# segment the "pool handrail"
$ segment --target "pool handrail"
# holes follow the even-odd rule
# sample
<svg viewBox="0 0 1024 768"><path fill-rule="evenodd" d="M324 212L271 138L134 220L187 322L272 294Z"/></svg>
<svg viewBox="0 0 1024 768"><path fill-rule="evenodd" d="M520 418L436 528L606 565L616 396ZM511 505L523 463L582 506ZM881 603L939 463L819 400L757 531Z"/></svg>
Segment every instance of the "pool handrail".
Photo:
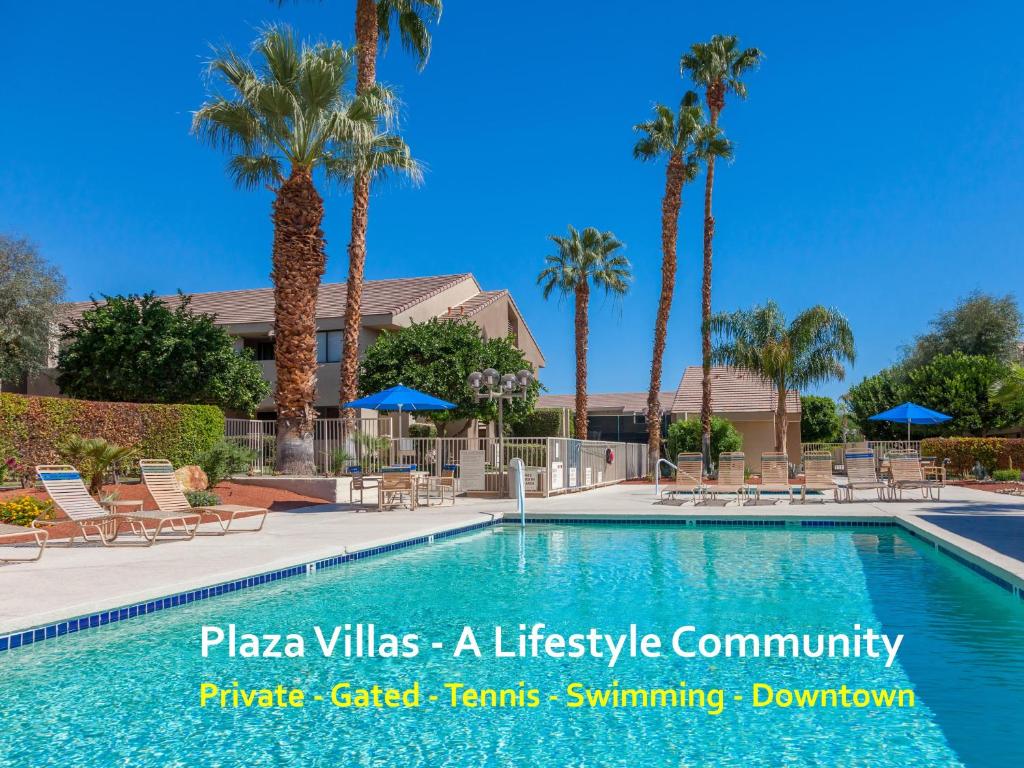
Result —
<svg viewBox="0 0 1024 768"><path fill-rule="evenodd" d="M523 528L526 524L525 509L525 464L522 458L516 457L509 460L509 474L514 486L515 496L517 504L517 509L520 519L520 523Z"/></svg>
<svg viewBox="0 0 1024 768"><path fill-rule="evenodd" d="M659 458L655 465L654 470L655 492L655 497L660 497L660 465L663 463L669 466L678 473L678 469L677 465L673 463L666 458Z"/></svg>

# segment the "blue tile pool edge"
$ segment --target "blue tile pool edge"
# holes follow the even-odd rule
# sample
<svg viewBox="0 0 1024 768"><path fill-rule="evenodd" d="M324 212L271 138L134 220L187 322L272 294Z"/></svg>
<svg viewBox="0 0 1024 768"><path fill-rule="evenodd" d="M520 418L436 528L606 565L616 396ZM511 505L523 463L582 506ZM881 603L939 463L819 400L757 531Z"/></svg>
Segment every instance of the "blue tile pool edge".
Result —
<svg viewBox="0 0 1024 768"><path fill-rule="evenodd" d="M43 641L169 609L302 575L312 574L347 563L365 559L420 545L441 541L501 524L500 517L481 522L333 556L305 562L279 569L177 593L47 624L0 635L0 653Z"/></svg>
<svg viewBox="0 0 1024 768"><path fill-rule="evenodd" d="M6 634L0 637L0 653L42 641L125 620L301 575L310 574L350 562L451 538L494 526L514 524L512 520L497 518L486 521L308 562L264 573L90 614ZM1024 586L1017 585L959 552L955 546L932 535L913 528L897 518L886 520L781 519L681 518L668 519L660 518L587 517L569 518L527 515L527 524L586 525L648 525L703 528L717 527L728 528L898 528L1009 592L1024 600Z"/></svg>
<svg viewBox="0 0 1024 768"><path fill-rule="evenodd" d="M527 512L527 524L600 525L629 524L705 528L759 528L763 529L806 528L866 529L877 528L898 528L969 569L1008 592L1024 601L1024 584L1016 584L999 573L1002 569L986 561L982 564L971 559L977 555L969 556L955 545L931 534L914 528L899 518L873 519L786 518L778 519L692 517L654 518L614 516L592 517L570 517L531 515ZM513 519L504 519L506 524L515 523Z"/></svg>

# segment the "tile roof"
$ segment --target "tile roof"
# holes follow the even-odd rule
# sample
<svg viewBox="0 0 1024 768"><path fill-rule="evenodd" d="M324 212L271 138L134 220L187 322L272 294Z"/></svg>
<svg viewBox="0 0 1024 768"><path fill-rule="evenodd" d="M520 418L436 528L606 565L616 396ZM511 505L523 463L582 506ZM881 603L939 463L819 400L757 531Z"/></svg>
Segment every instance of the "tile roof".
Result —
<svg viewBox="0 0 1024 768"><path fill-rule="evenodd" d="M364 282L361 310L363 316L399 313L465 280L475 280L470 273L452 275L374 280ZM256 288L191 294L193 312L215 314L219 324L233 325L251 323L273 322L273 288ZM320 286L317 309L317 318L343 318L346 294L346 283L325 283ZM63 317L68 320L76 318L93 306L92 301L64 304ZM169 302L176 300L176 295L159 297Z"/></svg>
<svg viewBox="0 0 1024 768"><path fill-rule="evenodd" d="M772 387L750 371L724 366L714 366L711 371L712 377L712 406L715 411L725 413L754 412L774 412L777 402L776 394ZM684 372L671 409L673 413L699 413L701 409L702 393L702 367L690 365ZM790 414L800 413L800 403L798 393L790 390L787 395L787 409Z"/></svg>
<svg viewBox="0 0 1024 768"><path fill-rule="evenodd" d="M588 408L590 412L603 411L613 411L625 413L642 413L647 411L647 392L634 392L632 393L608 393L588 394ZM543 394L538 397L537 408L575 408L575 394L559 394L553 395ZM675 395L673 392L662 392L659 396L663 412L669 412Z"/></svg>
<svg viewBox="0 0 1024 768"><path fill-rule="evenodd" d="M501 297L508 295L508 291L504 289L492 291L482 291L469 299L457 305L448 308L447 310L441 317L447 319L456 319L464 317L471 317L493 303Z"/></svg>

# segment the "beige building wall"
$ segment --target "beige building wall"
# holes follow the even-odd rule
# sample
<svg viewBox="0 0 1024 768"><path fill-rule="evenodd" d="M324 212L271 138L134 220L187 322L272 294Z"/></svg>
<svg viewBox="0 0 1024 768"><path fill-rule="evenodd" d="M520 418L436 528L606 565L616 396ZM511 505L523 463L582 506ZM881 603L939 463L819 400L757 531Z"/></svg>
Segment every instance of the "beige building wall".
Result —
<svg viewBox="0 0 1024 768"><path fill-rule="evenodd" d="M470 274L464 279L396 314L364 315L361 319L359 350L360 358L384 330L395 330L445 315L450 308L466 302L481 293L480 286ZM544 358L536 342L525 327L525 322L518 312L510 296L503 295L467 319L480 326L486 338L504 337L509 334L511 317L513 329L526 358L534 367L535 374L544 364ZM315 405L319 407L337 407L340 384L340 362L317 365L317 391ZM242 348L244 338L266 339L272 331L272 322L253 322L222 325L228 333L236 337L236 348ZM27 382L28 395L60 396L55 380L57 371L51 367ZM270 394L256 407L259 412L273 411L275 407L273 396L276 385L276 371L274 361L259 361L263 375L270 385ZM322 317L317 319L317 331L343 330L344 321L343 317ZM366 411L364 417L375 416L374 412Z"/></svg>
<svg viewBox="0 0 1024 768"><path fill-rule="evenodd" d="M748 470L755 472L760 472L760 458L762 453L774 452L775 444L774 415L757 413L717 413L715 414L733 423L743 440L743 450ZM796 418L790 418L787 432L787 448L786 452L790 462L796 464L801 461L801 447L800 420L798 415ZM695 415L687 415L692 420L700 417Z"/></svg>
<svg viewBox="0 0 1024 768"><path fill-rule="evenodd" d="M517 345L523 351L525 358L533 365L535 373L543 366L544 360L540 349L509 296L503 296L472 315L471 320L481 328L485 339L504 338L511 333L516 339Z"/></svg>

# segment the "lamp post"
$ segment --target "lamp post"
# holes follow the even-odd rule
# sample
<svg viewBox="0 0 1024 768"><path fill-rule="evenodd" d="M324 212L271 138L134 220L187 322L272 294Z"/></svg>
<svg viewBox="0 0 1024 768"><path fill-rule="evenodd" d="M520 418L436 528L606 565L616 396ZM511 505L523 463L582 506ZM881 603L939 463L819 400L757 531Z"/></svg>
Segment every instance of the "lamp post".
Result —
<svg viewBox="0 0 1024 768"><path fill-rule="evenodd" d="M496 369L488 368L481 372L475 371L467 376L467 381L477 401L497 401L498 406L499 484L499 495L504 486L504 443L503 402L518 399L525 400L535 376L528 370L523 369L514 374L510 373L500 374Z"/></svg>

